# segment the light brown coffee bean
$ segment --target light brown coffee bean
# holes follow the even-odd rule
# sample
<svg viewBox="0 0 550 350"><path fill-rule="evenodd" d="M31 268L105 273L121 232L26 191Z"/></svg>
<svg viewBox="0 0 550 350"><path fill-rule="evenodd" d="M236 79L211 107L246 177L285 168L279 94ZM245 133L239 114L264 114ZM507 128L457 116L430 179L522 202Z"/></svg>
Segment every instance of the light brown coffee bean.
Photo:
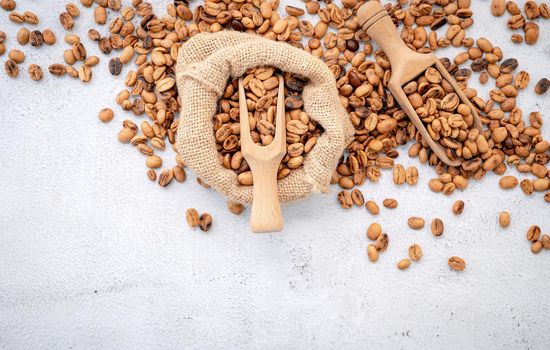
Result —
<svg viewBox="0 0 550 350"><path fill-rule="evenodd" d="M542 245L545 250L550 250L550 235L546 234L544 234L541 239L541 241Z"/></svg>
<svg viewBox="0 0 550 350"><path fill-rule="evenodd" d="M13 0L1 0L0 3L0 7L5 10L7 11L11 11L15 9L16 5L16 2Z"/></svg>
<svg viewBox="0 0 550 350"><path fill-rule="evenodd" d="M393 180L395 184L400 185L406 182L406 171L402 164L396 164L393 168Z"/></svg>
<svg viewBox="0 0 550 350"><path fill-rule="evenodd" d="M409 227L416 230L419 230L423 228L425 224L425 220L423 218L417 217L410 217L407 222Z"/></svg>
<svg viewBox="0 0 550 350"><path fill-rule="evenodd" d="M107 17L107 13L105 7L101 6L97 6L94 10L94 19L96 23L101 25L106 23Z"/></svg>
<svg viewBox="0 0 550 350"><path fill-rule="evenodd" d="M531 250L533 254L538 254L543 248L542 242L540 241L534 241L536 242L532 242L531 246Z"/></svg>
<svg viewBox="0 0 550 350"><path fill-rule="evenodd" d="M528 85L530 80L530 76L528 72L524 71L520 71L517 75L514 81L514 86L521 90L525 89Z"/></svg>
<svg viewBox="0 0 550 350"><path fill-rule="evenodd" d="M537 241L540 237L541 232L540 227L536 225L533 225L529 227L529 228L526 235L527 240L531 241L532 242Z"/></svg>
<svg viewBox="0 0 550 350"><path fill-rule="evenodd" d="M516 177L509 175L510 176L506 176L502 177L499 181L499 184L502 189L510 189L514 188L518 185L518 181Z"/></svg>
<svg viewBox="0 0 550 350"><path fill-rule="evenodd" d="M83 82L89 82L92 78L92 72L91 68L85 65L82 65L78 70L78 75L79 79Z"/></svg>
<svg viewBox="0 0 550 350"><path fill-rule="evenodd" d="M62 26L65 30L70 30L73 28L74 24L74 20L72 16L68 13L66 12L62 12L59 16L59 20Z"/></svg>
<svg viewBox="0 0 550 350"><path fill-rule="evenodd" d="M491 7L491 12L493 16L499 17L503 15L505 13L506 9L506 0L492 0Z"/></svg>
<svg viewBox="0 0 550 350"><path fill-rule="evenodd" d="M461 258L457 256L453 256L448 259L448 264L450 268L456 271L462 271L464 270L466 266L465 261Z"/></svg>
<svg viewBox="0 0 550 350"><path fill-rule="evenodd" d="M80 13L80 11L78 7L73 3L69 3L65 5L65 6L67 13L68 13L73 17L79 17Z"/></svg>
<svg viewBox="0 0 550 350"><path fill-rule="evenodd" d="M227 207L231 213L232 213L235 215L241 215L244 210L244 206L240 203L230 200L228 200L227 203Z"/></svg>
<svg viewBox="0 0 550 350"><path fill-rule="evenodd" d="M112 109L108 108L104 108L99 112L98 117L100 120L101 121L105 123L110 122L114 117L114 113Z"/></svg>
<svg viewBox="0 0 550 350"><path fill-rule="evenodd" d="M12 49L8 54L9 59L13 60L15 63L19 64L24 62L25 60L25 54L21 51L17 49Z"/></svg>
<svg viewBox="0 0 550 350"><path fill-rule="evenodd" d="M28 72L31 79L35 81L39 81L41 80L43 76L43 72L40 66L39 66L35 64L31 64L28 69Z"/></svg>
<svg viewBox="0 0 550 350"><path fill-rule="evenodd" d="M499 213L499 225L503 228L505 228L509 226L510 222L510 214L506 211L504 211Z"/></svg>
<svg viewBox="0 0 550 350"><path fill-rule="evenodd" d="M204 232L205 232L209 231L212 225L212 222L213 220L211 215L207 213L204 213L200 215L199 220L199 228Z"/></svg>
<svg viewBox="0 0 550 350"><path fill-rule="evenodd" d="M54 45L56 42L56 37L54 33L51 29L45 29L42 33L44 43L47 45Z"/></svg>
<svg viewBox="0 0 550 350"><path fill-rule="evenodd" d="M150 168L147 172L147 177L148 175L149 180L153 182L156 181L157 176L156 171L155 171L151 169Z"/></svg>
<svg viewBox="0 0 550 350"><path fill-rule="evenodd" d="M367 253L368 257L371 262L375 262L378 261L379 256L378 251L375 246L376 245L370 244L367 247Z"/></svg>
<svg viewBox="0 0 550 350"><path fill-rule="evenodd" d="M430 189L432 191L437 193L442 191L444 187L444 184L438 179L431 179L428 184Z"/></svg>
<svg viewBox="0 0 550 350"><path fill-rule="evenodd" d="M525 2L524 6L524 10L525 14L528 18L532 20L536 19L540 16L540 12L538 4L535 1L529 0Z"/></svg>
<svg viewBox="0 0 550 350"><path fill-rule="evenodd" d="M406 182L410 185L414 185L418 182L418 178L419 176L417 168L415 166L411 166L406 169Z"/></svg>
<svg viewBox="0 0 550 350"><path fill-rule="evenodd" d="M380 224L376 223L372 223L368 228L366 234L367 238L371 240L375 240L379 237L382 232L382 229Z"/></svg>
<svg viewBox="0 0 550 350"><path fill-rule="evenodd" d="M370 200L366 202L366 208L369 212L370 213L374 215L378 215L380 211L379 207L374 201Z"/></svg>
<svg viewBox="0 0 550 350"><path fill-rule="evenodd" d="M26 28L21 28L17 33L17 38L16 36L17 42L21 45L26 45L29 41L30 31Z"/></svg>
<svg viewBox="0 0 550 350"><path fill-rule="evenodd" d="M397 200L389 198L385 199L383 201L384 208L385 207L389 209L393 209L397 208L398 204Z"/></svg>
<svg viewBox="0 0 550 350"><path fill-rule="evenodd" d="M152 168L160 168L162 165L162 158L159 158L161 157L154 155L152 155L147 157L145 163L147 167Z"/></svg>
<svg viewBox="0 0 550 350"><path fill-rule="evenodd" d="M410 246L408 250L408 254L411 260L413 261L417 261L421 260L423 253L421 248L420 245L416 244L414 244Z"/></svg>
<svg viewBox="0 0 550 350"><path fill-rule="evenodd" d="M461 200L458 200L454 202L452 207L452 211L454 215L459 215L463 212L465 203Z"/></svg>
<svg viewBox="0 0 550 350"><path fill-rule="evenodd" d="M23 14L24 19L27 23L35 25L39 23L39 18L37 15L30 11L25 11Z"/></svg>
<svg viewBox="0 0 550 350"><path fill-rule="evenodd" d="M186 210L186 219L187 223L190 227L194 228L198 226L200 221L199 220L199 215L196 209L192 208L190 208Z"/></svg>
<svg viewBox="0 0 550 350"><path fill-rule="evenodd" d="M167 187L172 181L174 177L174 175L172 169L164 169L160 174L158 182L161 187Z"/></svg>
<svg viewBox="0 0 550 350"><path fill-rule="evenodd" d="M398 269L403 270L404 270L410 267L411 263L411 260L407 258L400 260L397 265Z"/></svg>
<svg viewBox="0 0 550 350"><path fill-rule="evenodd" d="M434 236L438 237L442 235L444 231L444 224L442 220L438 218L436 218L432 220L431 225L431 231L433 235Z"/></svg>

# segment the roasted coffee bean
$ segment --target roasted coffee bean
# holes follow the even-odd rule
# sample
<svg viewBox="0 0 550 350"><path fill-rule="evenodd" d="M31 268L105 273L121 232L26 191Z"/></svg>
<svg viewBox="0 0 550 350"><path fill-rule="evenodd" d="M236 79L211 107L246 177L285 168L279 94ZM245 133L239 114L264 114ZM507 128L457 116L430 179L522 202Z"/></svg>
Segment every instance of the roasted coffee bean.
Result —
<svg viewBox="0 0 550 350"><path fill-rule="evenodd" d="M423 228L425 223L424 219L419 217L410 217L407 222L409 227L416 230L419 230Z"/></svg>
<svg viewBox="0 0 550 350"><path fill-rule="evenodd" d="M378 251L375 246L376 245L370 244L367 247L367 253L368 257L371 262L375 262L377 261L379 257Z"/></svg>
<svg viewBox="0 0 550 350"><path fill-rule="evenodd" d="M535 93L539 95L542 95L546 93L550 88L550 80L546 79L547 78L543 78L536 84L535 89Z"/></svg>
<svg viewBox="0 0 550 350"><path fill-rule="evenodd" d="M530 226L527 232L526 239L532 242L533 242L537 241L540 237L541 232L540 227L536 225L531 225L533 226Z"/></svg>
<svg viewBox="0 0 550 350"><path fill-rule="evenodd" d="M26 28L21 28L17 33L17 41L20 45L24 45L28 44L30 35L30 31Z"/></svg>
<svg viewBox="0 0 550 350"><path fill-rule="evenodd" d="M420 245L416 244L414 244L410 246L408 250L408 254L411 260L416 262L421 260L423 253L421 248Z"/></svg>
<svg viewBox="0 0 550 350"><path fill-rule="evenodd" d="M398 204L397 200L388 198L389 199L384 199L383 202L384 207L388 208L389 209L393 209L397 208Z"/></svg>
<svg viewBox="0 0 550 350"><path fill-rule="evenodd" d="M454 215L459 215L463 212L464 208L464 203L462 200L459 200L455 201L452 207L452 211Z"/></svg>
<svg viewBox="0 0 550 350"><path fill-rule="evenodd" d="M431 223L431 231L434 236L438 237L442 235L444 231L444 225L442 220L438 218L434 219L433 219Z"/></svg>
<svg viewBox="0 0 550 350"><path fill-rule="evenodd" d="M192 208L190 208L186 210L186 219L187 223L190 227L194 228L198 226L200 222L199 215L196 209Z"/></svg>
<svg viewBox="0 0 550 350"><path fill-rule="evenodd" d="M368 201L367 201L365 205L367 210L372 214L374 215L378 215L380 211L379 207L374 201L370 200Z"/></svg>
<svg viewBox="0 0 550 350"><path fill-rule="evenodd" d="M499 225L503 228L505 228L509 226L510 222L510 215L508 212L504 211L499 213Z"/></svg>
<svg viewBox="0 0 550 350"><path fill-rule="evenodd" d="M236 215L240 215L244 211L244 207L241 203L235 202L231 200L228 200L227 203L227 207L230 212Z"/></svg>
<svg viewBox="0 0 550 350"><path fill-rule="evenodd" d="M397 265L397 266L400 270L404 270L410 267L411 263L411 260L406 258L401 260L400 260Z"/></svg>
<svg viewBox="0 0 550 350"><path fill-rule="evenodd" d="M382 230L381 225L377 223L372 223L368 228L366 234L367 238L371 240L375 240L382 234Z"/></svg>
<svg viewBox="0 0 550 350"><path fill-rule="evenodd" d="M47 45L54 45L56 42L56 37L53 31L49 29L45 29L42 33L43 38L43 42Z"/></svg>
<svg viewBox="0 0 550 350"><path fill-rule="evenodd" d="M464 270L466 265L464 260L462 258L455 256L453 256L448 259L448 264L450 268L456 271L460 271Z"/></svg>
<svg viewBox="0 0 550 350"><path fill-rule="evenodd" d="M30 45L34 47L39 47L44 43L44 39L43 35L40 31L36 30L35 30L30 33L29 40Z"/></svg>
<svg viewBox="0 0 550 350"><path fill-rule="evenodd" d="M66 74L66 67L62 64L51 64L48 69L51 74L57 76L62 76Z"/></svg>
<svg viewBox="0 0 550 350"><path fill-rule="evenodd" d="M72 16L68 13L67 12L63 12L59 15L59 19L61 24L65 30L70 30L73 28L74 24L74 20Z"/></svg>
<svg viewBox="0 0 550 350"><path fill-rule="evenodd" d="M8 76L12 78L16 78L18 76L19 70L17 63L12 59L8 59L5 63L5 69Z"/></svg>
<svg viewBox="0 0 550 350"><path fill-rule="evenodd" d="M120 74L122 70L122 64L120 60L120 58L116 57L114 58L112 58L109 62L109 70L111 74L116 76Z"/></svg>
<svg viewBox="0 0 550 350"><path fill-rule="evenodd" d="M28 71L29 75L32 80L37 81L41 80L43 76L43 72L40 66L39 66L35 64L31 64L29 67Z"/></svg>
<svg viewBox="0 0 550 350"><path fill-rule="evenodd" d="M213 220L211 215L207 213L204 213L200 215L199 220L199 228L204 232L205 232L209 231L212 225L212 222Z"/></svg>

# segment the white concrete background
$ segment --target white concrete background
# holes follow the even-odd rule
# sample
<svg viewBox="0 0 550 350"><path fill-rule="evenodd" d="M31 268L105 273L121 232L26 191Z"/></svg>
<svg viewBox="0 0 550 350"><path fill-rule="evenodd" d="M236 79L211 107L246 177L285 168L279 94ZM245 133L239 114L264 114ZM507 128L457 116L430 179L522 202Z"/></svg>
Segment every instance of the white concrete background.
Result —
<svg viewBox="0 0 550 350"><path fill-rule="evenodd" d="M113 80L107 72L106 58L87 40L89 52L99 54L102 60L91 83L84 85L67 77L59 79L46 74L42 82L31 82L25 71L31 62L44 67L61 60L64 47L61 35L54 47L23 48L28 55L20 78L15 81L0 73L0 117L3 132L0 141L0 348L7 349L272 348L343 348L548 349L550 345L550 252L533 255L524 234L529 225L537 224L550 233L550 208L538 194L528 198L518 189L505 192L498 189L498 177L492 175L449 197L429 193L426 181L436 173L404 155L397 162L417 165L422 176L418 186L397 188L386 171L379 184L367 183L362 189L367 199L398 198L399 208L374 218L363 209L340 210L333 193L283 207L287 228L279 234L252 235L247 229L247 214L237 217L227 213L223 196L198 186L190 173L187 182L163 189L146 179L143 156L129 146L117 143L116 134L125 115L114 102L114 96L123 86L124 74ZM550 74L550 21L538 21L542 31L538 46L512 46L504 18L495 19L489 15L489 1L473 1L476 22L469 35L490 37L508 56L520 59L521 69L529 69L533 82ZM390 236L390 245L377 264L367 262L365 228L376 219ZM19 1L18 10L32 10L41 15L40 28L50 27L63 34L57 19L65 1ZM406 227L407 216L441 217L447 226L444 235L436 240L427 229L415 232ZM191 207L214 214L214 226L208 234L188 229L185 222L185 209ZM533 95L534 82L518 101L525 113L540 109L548 122L550 98ZM423 246L424 258L406 271L396 270L396 262L407 255L407 246L416 242ZM19 27L9 22L4 11L0 16L0 29L8 32L7 48L17 47L14 34ZM461 274L448 269L446 262L450 255L461 255L468 264ZM116 119L106 126L98 121L97 112L108 105L116 110ZM497 227L497 211L510 210L513 222L506 231ZM84 38L92 11L84 9L75 26ZM462 217L452 217L451 204L459 198L467 203ZM167 1L157 1L154 5L160 9ZM550 137L550 129L545 125L544 135Z"/></svg>

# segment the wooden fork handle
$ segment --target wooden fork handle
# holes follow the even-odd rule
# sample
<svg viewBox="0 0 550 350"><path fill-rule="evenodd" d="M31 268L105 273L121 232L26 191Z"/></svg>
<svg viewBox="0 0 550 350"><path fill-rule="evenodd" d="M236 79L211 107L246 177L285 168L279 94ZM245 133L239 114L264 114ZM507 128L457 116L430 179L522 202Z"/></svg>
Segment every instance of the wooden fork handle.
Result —
<svg viewBox="0 0 550 350"><path fill-rule="evenodd" d="M359 23L369 36L375 41L388 57L393 68L405 61L412 54L417 54L409 48L408 48L399 35L393 22L387 12L378 0L370 0L359 8L358 13L358 17Z"/></svg>
<svg viewBox="0 0 550 350"><path fill-rule="evenodd" d="M250 227L252 231L257 233L264 232L269 232L282 231L284 222L278 197L277 176L280 160L275 160L267 161L256 164L250 164L254 183L253 192L253 198L250 221Z"/></svg>

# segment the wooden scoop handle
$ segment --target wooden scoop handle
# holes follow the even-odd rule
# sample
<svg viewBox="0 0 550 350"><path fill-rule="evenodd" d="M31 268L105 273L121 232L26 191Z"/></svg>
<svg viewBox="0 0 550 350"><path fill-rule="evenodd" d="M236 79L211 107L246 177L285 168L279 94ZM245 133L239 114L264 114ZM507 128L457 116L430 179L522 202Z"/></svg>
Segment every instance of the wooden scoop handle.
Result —
<svg viewBox="0 0 550 350"><path fill-rule="evenodd" d="M392 66L392 70L403 63L412 55L416 55L417 53L408 48L399 35L393 22L381 3L375 0L371 0L359 8L358 13L358 17L359 23L369 36L377 43L380 48L388 57Z"/></svg>

